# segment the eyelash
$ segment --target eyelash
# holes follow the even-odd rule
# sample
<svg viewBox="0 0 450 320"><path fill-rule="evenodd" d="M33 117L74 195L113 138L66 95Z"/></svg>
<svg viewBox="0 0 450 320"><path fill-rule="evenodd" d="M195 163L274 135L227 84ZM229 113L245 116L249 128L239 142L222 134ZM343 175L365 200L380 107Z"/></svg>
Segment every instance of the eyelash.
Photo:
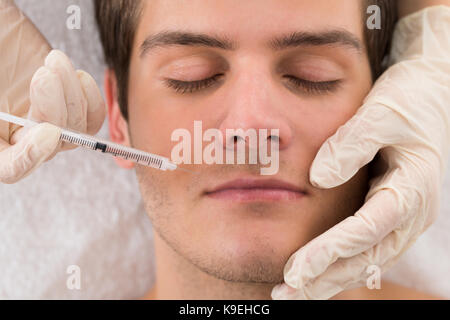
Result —
<svg viewBox="0 0 450 320"><path fill-rule="evenodd" d="M342 80L336 80L319 82L315 82L302 79L289 75L283 76L288 79L292 84L306 92L308 94L314 95L323 94L329 93L333 91L337 88L341 81ZM172 79L166 79L165 81L167 86L173 89L177 92L183 94L187 93L191 93L205 89L215 84L218 80L223 74L218 74L206 79L194 81L184 81Z"/></svg>
<svg viewBox="0 0 450 320"><path fill-rule="evenodd" d="M325 94L330 93L336 90L341 82L341 80L336 80L316 82L301 79L294 76L288 75L283 77L287 78L293 85L304 90L308 94L314 95Z"/></svg>
<svg viewBox="0 0 450 320"><path fill-rule="evenodd" d="M206 79L194 81L190 81L190 82L172 79L166 79L165 81L166 83L169 88L173 88L176 92L184 94L185 93L193 93L193 92L208 88L209 87L216 83L218 80L223 74L217 74L207 79Z"/></svg>

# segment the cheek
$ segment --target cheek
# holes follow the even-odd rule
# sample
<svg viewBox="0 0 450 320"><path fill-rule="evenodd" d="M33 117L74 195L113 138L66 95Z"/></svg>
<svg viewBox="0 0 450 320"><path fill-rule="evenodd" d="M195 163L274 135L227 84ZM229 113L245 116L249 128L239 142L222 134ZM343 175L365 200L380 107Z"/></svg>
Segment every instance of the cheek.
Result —
<svg viewBox="0 0 450 320"><path fill-rule="evenodd" d="M193 121L186 121L190 118L185 114L181 115L173 112L174 104L168 104L164 96L149 88L136 86L130 89L130 95L128 108L129 114L129 124L133 145L134 147L169 158L173 147L178 142L171 142L172 133L177 129L182 128L192 128Z"/></svg>
<svg viewBox="0 0 450 320"><path fill-rule="evenodd" d="M352 118L361 106L365 98L371 89L372 83L370 76L370 67L366 56L359 64L357 68L351 69L347 78L338 90L334 93L315 99L313 99L309 102L305 101L300 103L300 112L302 113L297 115L300 120L299 134L305 142L307 141L309 150L313 151L314 156L325 141L330 137L334 135L339 128Z"/></svg>
<svg viewBox="0 0 450 320"><path fill-rule="evenodd" d="M335 96L330 96L330 98L326 98L322 101L308 106L309 110L303 113L303 117L299 123L299 134L300 140L305 142L305 146L313 155L313 159L324 142L329 138L335 134L337 130L353 117L361 105L364 98L368 92L370 87L365 88L356 88Z"/></svg>

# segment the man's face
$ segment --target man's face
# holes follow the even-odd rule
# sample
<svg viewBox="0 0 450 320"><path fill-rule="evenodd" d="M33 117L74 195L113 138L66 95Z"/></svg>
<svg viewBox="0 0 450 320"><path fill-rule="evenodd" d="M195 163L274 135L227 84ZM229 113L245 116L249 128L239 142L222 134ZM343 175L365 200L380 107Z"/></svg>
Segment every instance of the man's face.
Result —
<svg viewBox="0 0 450 320"><path fill-rule="evenodd" d="M321 190L309 184L309 169L321 144L355 113L371 86L370 69L362 38L363 26L359 1L297 0L270 0L248 1L224 0L206 1L202 0L176 1L153 0L146 3L136 34L131 62L128 94L129 108L129 131L133 147L169 157L176 142L171 141L172 131L183 127L193 134L194 120L202 121L203 131L215 127L225 133L225 129L279 129L279 172L273 176L261 176L258 165L197 165L188 167L200 174L195 175L181 171L163 172L151 168L137 167L137 174L143 199L156 231L174 250L201 269L219 278L232 281L278 283L283 280L283 267L290 255L313 238L353 213L361 206L366 190L367 179L366 170L361 170L351 181L335 189ZM245 190L222 189L212 192L225 183L251 182L274 179L291 184L304 193L277 188ZM173 84L216 77L206 87L200 86L197 91L183 93L174 89ZM166 43L180 41L180 32L196 35L177 45ZM178 32L176 36L160 38L161 32ZM146 51L141 47L147 38Z"/></svg>

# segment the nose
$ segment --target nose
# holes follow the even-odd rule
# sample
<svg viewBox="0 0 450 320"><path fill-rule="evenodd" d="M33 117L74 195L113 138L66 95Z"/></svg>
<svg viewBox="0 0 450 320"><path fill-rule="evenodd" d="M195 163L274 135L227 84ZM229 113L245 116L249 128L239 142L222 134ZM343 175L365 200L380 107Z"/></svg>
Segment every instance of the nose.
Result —
<svg viewBox="0 0 450 320"><path fill-rule="evenodd" d="M270 70L263 70L257 67L257 64L247 63L242 65L239 72L232 76L227 83L228 87L222 101L225 112L219 128L224 138L224 148L234 146L239 140L244 139L247 145L251 148L249 139L248 130L256 130L259 139L267 139L267 142L273 143L277 143L280 151L288 147L292 138L292 130L289 124L288 113L287 107L282 105L283 98L279 95L274 82L271 78ZM236 133L232 135L227 134L227 130Z"/></svg>

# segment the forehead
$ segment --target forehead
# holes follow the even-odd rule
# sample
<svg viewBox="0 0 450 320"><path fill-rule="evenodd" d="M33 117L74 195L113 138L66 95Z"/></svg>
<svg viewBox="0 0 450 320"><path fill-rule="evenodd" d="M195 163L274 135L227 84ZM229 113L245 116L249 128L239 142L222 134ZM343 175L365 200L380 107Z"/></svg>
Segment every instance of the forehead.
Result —
<svg viewBox="0 0 450 320"><path fill-rule="evenodd" d="M343 29L349 31L359 38L362 38L362 9L360 0L342 0L338 1L322 0L214 0L179 0L175 1L159 0L150 0L145 3L136 36L136 41L141 41L150 34L171 30L183 30L193 32L220 34L235 41L240 44L244 43L248 45L257 44L281 33L300 31L318 31L338 29Z"/></svg>

